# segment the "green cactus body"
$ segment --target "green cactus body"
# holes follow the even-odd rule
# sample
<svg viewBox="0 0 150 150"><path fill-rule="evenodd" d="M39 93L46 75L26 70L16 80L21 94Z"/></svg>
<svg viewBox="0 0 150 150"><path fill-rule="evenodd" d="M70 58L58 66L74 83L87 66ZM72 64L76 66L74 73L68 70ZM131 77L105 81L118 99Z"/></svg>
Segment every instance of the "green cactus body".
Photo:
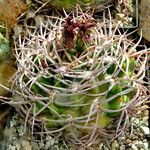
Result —
<svg viewBox="0 0 150 150"><path fill-rule="evenodd" d="M46 124L46 127L49 128L59 128L65 125L67 123L63 122L59 122L55 121L60 119L58 117L50 116L45 114L44 117L40 116L45 120Z"/></svg>
<svg viewBox="0 0 150 150"><path fill-rule="evenodd" d="M107 127L113 119L111 119L113 118L109 116L105 113L104 113L100 115L98 122L98 127L103 128Z"/></svg>
<svg viewBox="0 0 150 150"><path fill-rule="evenodd" d="M129 58L129 65L128 63L127 65L127 61L123 63L122 67L123 71L121 70L118 75L119 78L120 76L120 78L124 76L125 76L126 68L127 70L127 66L128 64L128 70L127 71L129 76L133 75L133 74L135 70L136 62L134 58Z"/></svg>
<svg viewBox="0 0 150 150"><path fill-rule="evenodd" d="M109 117L106 113L102 113L102 115L101 113L97 121L95 120L90 121L86 123L80 123L78 124L82 127L83 126L84 127L88 127L83 129L83 131L81 128L82 133L87 134L91 131L93 126L97 125L97 127L101 129L107 127L110 123L111 122L113 121L112 117Z"/></svg>
<svg viewBox="0 0 150 150"><path fill-rule="evenodd" d="M117 68L117 70L120 70L118 74L118 77L121 78L125 76L126 68L127 70L127 65L128 65L128 68L127 72L129 76L132 76L135 70L136 62L137 61L133 58L129 58L128 61L129 59L129 64L126 63L128 62L126 61L124 62L121 67L122 70L119 69L121 68L117 67L119 65L114 64L113 62L107 70L107 74L113 74Z"/></svg>
<svg viewBox="0 0 150 150"><path fill-rule="evenodd" d="M106 72L108 73L106 74L113 74L114 70L115 72L116 66L113 62L113 64L111 64L109 68L108 68Z"/></svg>
<svg viewBox="0 0 150 150"><path fill-rule="evenodd" d="M107 103L110 105L108 106L110 110L116 110L120 108L120 105L122 101L122 97L120 96L118 96L118 97ZM118 85L117 85L113 86L113 87L108 93L106 98L109 98L121 92L122 91L122 87ZM111 117L115 117L119 115L120 113L121 112L116 112L114 113L106 113Z"/></svg>
<svg viewBox="0 0 150 150"><path fill-rule="evenodd" d="M126 60L123 64L122 63L121 69L117 75L117 77L122 78L126 76L126 72L128 73L127 75L131 77L134 75L135 68L136 66L136 62L134 58L129 58L128 61L129 59L129 63L128 65ZM124 103L128 103L132 97L132 93L127 94L122 96L119 96L111 101L109 103L109 109L112 110L116 110L120 108L122 102ZM105 98L110 98L112 96L121 92L126 89L128 88L123 88L122 90L122 87L118 85L115 85L108 93L107 97ZM107 74L111 74L110 75L114 73L116 69L117 65L113 63L114 64L111 64L109 68L107 70ZM117 112L113 113L109 113L107 114L111 117L115 117L119 115L120 113L121 112ZM124 81L119 84L125 85L128 85L129 82L128 81ZM128 66L128 71L127 68L127 64Z"/></svg>

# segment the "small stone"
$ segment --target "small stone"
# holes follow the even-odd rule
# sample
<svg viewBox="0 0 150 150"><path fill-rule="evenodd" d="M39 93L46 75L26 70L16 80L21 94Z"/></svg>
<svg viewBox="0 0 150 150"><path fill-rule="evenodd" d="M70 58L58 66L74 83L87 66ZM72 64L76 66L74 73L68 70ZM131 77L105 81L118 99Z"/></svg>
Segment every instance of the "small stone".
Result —
<svg viewBox="0 0 150 150"><path fill-rule="evenodd" d="M44 143L40 142L39 144L39 148L42 149L44 147Z"/></svg>
<svg viewBox="0 0 150 150"><path fill-rule="evenodd" d="M117 17L122 19L123 18L126 16L122 13L117 13L116 15Z"/></svg>
<svg viewBox="0 0 150 150"><path fill-rule="evenodd" d="M132 143L131 148L134 150L138 150L138 148L133 144Z"/></svg>
<svg viewBox="0 0 150 150"><path fill-rule="evenodd" d="M143 143L147 143L147 139L141 140L143 141Z"/></svg>
<svg viewBox="0 0 150 150"><path fill-rule="evenodd" d="M25 140L23 140L22 143L23 150L32 150L32 148L29 142Z"/></svg>
<svg viewBox="0 0 150 150"><path fill-rule="evenodd" d="M122 135L119 135L121 136L117 139L118 143L123 143L127 138L125 134L126 133L122 133Z"/></svg>
<svg viewBox="0 0 150 150"><path fill-rule="evenodd" d="M99 148L99 150L102 150L103 148L103 143L100 143Z"/></svg>
<svg viewBox="0 0 150 150"><path fill-rule="evenodd" d="M15 145L16 149L16 150L20 150L21 148L20 144L18 143Z"/></svg>
<svg viewBox="0 0 150 150"><path fill-rule="evenodd" d="M111 147L114 148L118 148L119 146L119 144L117 140L114 140L112 143Z"/></svg>
<svg viewBox="0 0 150 150"><path fill-rule="evenodd" d="M144 136L145 135L141 132L139 132L138 136L139 138L143 138Z"/></svg>
<svg viewBox="0 0 150 150"><path fill-rule="evenodd" d="M139 149L144 147L144 145L140 140L139 144L136 144L136 147Z"/></svg>
<svg viewBox="0 0 150 150"><path fill-rule="evenodd" d="M140 127L145 135L150 134L150 129L149 128L145 126L142 126Z"/></svg>
<svg viewBox="0 0 150 150"><path fill-rule="evenodd" d="M129 139L128 138L125 142L125 144L130 144L132 141Z"/></svg>
<svg viewBox="0 0 150 150"><path fill-rule="evenodd" d="M47 150L49 147L54 145L55 143L55 139L50 136L47 136L46 139L46 143L45 146Z"/></svg>
<svg viewBox="0 0 150 150"><path fill-rule="evenodd" d="M132 141L134 142L132 143L136 145L141 143L138 142L142 142L138 140L134 140L136 141Z"/></svg>
<svg viewBox="0 0 150 150"><path fill-rule="evenodd" d="M30 18L35 18L35 13L31 11L30 10L27 14L27 19Z"/></svg>
<svg viewBox="0 0 150 150"><path fill-rule="evenodd" d="M103 149L105 150L109 150L109 147L108 149L105 145Z"/></svg>
<svg viewBox="0 0 150 150"><path fill-rule="evenodd" d="M144 147L143 146L144 150L147 150L149 146L149 144L147 143L143 143Z"/></svg>
<svg viewBox="0 0 150 150"><path fill-rule="evenodd" d="M131 118L131 122L133 122L135 124L139 124L140 122L139 118L133 117Z"/></svg>
<svg viewBox="0 0 150 150"><path fill-rule="evenodd" d="M132 134L130 138L132 140L137 140L138 138L138 136L137 136L133 134Z"/></svg>
<svg viewBox="0 0 150 150"><path fill-rule="evenodd" d="M12 146L10 144L8 150L16 150L15 146Z"/></svg>
<svg viewBox="0 0 150 150"><path fill-rule="evenodd" d="M133 19L134 18L130 17L128 19L131 23Z"/></svg>
<svg viewBox="0 0 150 150"><path fill-rule="evenodd" d="M149 118L148 117L147 115L146 117L141 118L144 119L142 120L146 122L146 120L147 122Z"/></svg>
<svg viewBox="0 0 150 150"><path fill-rule="evenodd" d="M31 146L32 146L34 150L39 150L39 145L35 142L31 142Z"/></svg>
<svg viewBox="0 0 150 150"><path fill-rule="evenodd" d="M126 149L125 145L121 145L120 148L120 150L126 150Z"/></svg>

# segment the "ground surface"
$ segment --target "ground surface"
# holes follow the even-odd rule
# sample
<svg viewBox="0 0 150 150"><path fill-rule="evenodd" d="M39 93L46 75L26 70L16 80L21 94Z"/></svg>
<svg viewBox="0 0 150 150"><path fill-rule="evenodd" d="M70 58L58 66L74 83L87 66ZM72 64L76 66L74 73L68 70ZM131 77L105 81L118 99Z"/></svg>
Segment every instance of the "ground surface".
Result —
<svg viewBox="0 0 150 150"><path fill-rule="evenodd" d="M37 140L36 141L34 137L32 137L31 132L27 126L27 128L26 132L24 129L24 120L22 120L17 114L13 114L15 115L8 121L7 126L4 132L4 137L2 141L0 143L0 149L3 150L61 150L74 149L65 147L62 143L61 147L57 139L53 138L49 135L42 137L42 139ZM110 143L102 143L98 144L97 148L89 148L92 150L96 150L94 149L101 150L149 150L149 144L147 139L147 135L150 134L150 132L148 126L148 112L149 111L146 110L142 111L138 111L139 117L133 117L132 120L132 127L117 139L114 140ZM144 109L147 106L143 106Z"/></svg>

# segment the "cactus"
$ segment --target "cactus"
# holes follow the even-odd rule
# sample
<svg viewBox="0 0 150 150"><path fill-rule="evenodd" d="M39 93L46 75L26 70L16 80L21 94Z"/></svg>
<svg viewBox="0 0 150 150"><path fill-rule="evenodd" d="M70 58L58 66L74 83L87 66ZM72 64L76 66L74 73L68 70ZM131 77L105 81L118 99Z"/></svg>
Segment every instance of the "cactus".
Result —
<svg viewBox="0 0 150 150"><path fill-rule="evenodd" d="M128 111L131 111L144 99L139 97L140 92L146 95L145 88L143 88L142 81L145 73L144 69L147 57L142 57L142 55L136 56L136 45L131 41L126 34L115 34L120 29L111 30L111 24L108 32L106 29L105 23L96 22L89 14L81 12L81 14L75 13L68 15L64 18L57 16L44 16L39 27L25 25L27 26L27 32L25 35L21 34L14 40L15 44L15 48L14 52L17 62L17 72L14 78L16 88L16 94L20 95L24 103L20 107L20 112L29 116L28 123L32 123L32 127L38 123L44 124L44 128L51 133L63 132L65 136L80 138L83 136L88 137L99 133L98 131L113 125L117 126L117 130L122 131L122 125L118 122L116 125L115 119L123 121L125 119L129 116ZM138 74L134 73L138 70ZM21 99L16 99L17 102Z"/></svg>

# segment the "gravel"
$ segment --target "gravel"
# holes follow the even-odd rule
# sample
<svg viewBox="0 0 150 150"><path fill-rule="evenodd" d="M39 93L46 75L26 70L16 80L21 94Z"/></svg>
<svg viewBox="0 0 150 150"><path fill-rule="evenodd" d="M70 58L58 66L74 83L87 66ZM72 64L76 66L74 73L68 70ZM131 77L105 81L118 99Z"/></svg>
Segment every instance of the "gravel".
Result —
<svg viewBox="0 0 150 150"><path fill-rule="evenodd" d="M41 139L37 139L37 137L31 135L31 132L27 126L27 130L26 131L24 130L24 123L23 120L18 115L14 115L7 125L6 129L5 128L4 137L2 142L0 142L0 150L66 150L69 149L69 148L66 147L65 144L62 143L60 145L59 141L56 138L54 138L48 135L47 136L43 136L42 140ZM131 132L131 128L128 129L127 132L123 133L121 136L110 143L108 143L106 144L104 141L103 143L99 143L99 145L97 146L97 148L91 149L90 150L149 150L150 148L148 143L148 140L145 137L150 134L150 131L147 125L148 125L148 119L146 120L145 117L149 118L147 116L148 116L148 112L147 111L145 112L145 117L142 116L142 117L137 117L136 119L134 116L131 120L132 120L132 132ZM145 119L143 120L142 117ZM84 148L82 148L84 150Z"/></svg>
<svg viewBox="0 0 150 150"><path fill-rule="evenodd" d="M114 150L118 148L119 148L119 144L117 140L114 140L111 145L112 149L114 149Z"/></svg>
<svg viewBox="0 0 150 150"><path fill-rule="evenodd" d="M145 135L146 135L150 134L150 130L149 127L145 126L140 126L140 127Z"/></svg>

